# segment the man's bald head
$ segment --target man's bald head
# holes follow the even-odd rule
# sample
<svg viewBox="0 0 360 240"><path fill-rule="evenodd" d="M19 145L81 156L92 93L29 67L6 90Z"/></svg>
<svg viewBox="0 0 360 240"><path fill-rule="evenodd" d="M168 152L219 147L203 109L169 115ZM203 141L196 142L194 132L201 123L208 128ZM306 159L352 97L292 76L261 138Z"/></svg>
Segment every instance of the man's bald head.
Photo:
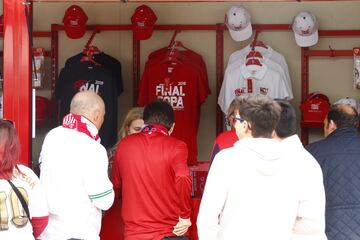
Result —
<svg viewBox="0 0 360 240"><path fill-rule="evenodd" d="M101 126L103 122L103 116L105 113L105 106L104 102L100 96L94 92L92 91L84 91L82 92L77 92L72 99L70 106L70 112L76 114L81 115L89 119L90 120L100 129Z"/></svg>
<svg viewBox="0 0 360 240"><path fill-rule="evenodd" d="M345 128L357 128L359 123L359 119L357 110L355 108L348 104L333 104L330 108L326 118L325 117L324 124L324 132L326 137L328 135L336 129Z"/></svg>

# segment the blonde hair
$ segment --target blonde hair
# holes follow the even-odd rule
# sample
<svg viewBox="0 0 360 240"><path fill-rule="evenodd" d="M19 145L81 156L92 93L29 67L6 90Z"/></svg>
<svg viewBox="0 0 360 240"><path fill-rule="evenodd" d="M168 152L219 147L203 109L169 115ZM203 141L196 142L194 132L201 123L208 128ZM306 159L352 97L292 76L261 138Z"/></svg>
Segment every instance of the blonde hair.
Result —
<svg viewBox="0 0 360 240"><path fill-rule="evenodd" d="M141 107L132 107L128 112L126 116L118 133L118 141L119 141L123 138L128 135L129 130L131 123L135 120L139 119L143 119L143 108Z"/></svg>

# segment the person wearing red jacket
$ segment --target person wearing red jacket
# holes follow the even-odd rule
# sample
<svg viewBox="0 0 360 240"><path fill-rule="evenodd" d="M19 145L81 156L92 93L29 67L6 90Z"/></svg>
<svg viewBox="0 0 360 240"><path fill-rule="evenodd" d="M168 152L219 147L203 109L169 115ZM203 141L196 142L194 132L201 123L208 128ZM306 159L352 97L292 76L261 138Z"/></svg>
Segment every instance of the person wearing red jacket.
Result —
<svg viewBox="0 0 360 240"><path fill-rule="evenodd" d="M227 125L232 129L223 132L218 135L215 140L213 144L213 147L210 156L210 163L213 163L212 162L215 157L217 153L224 149L228 148L233 147L234 143L239 140L238 136L236 135L236 131L234 127L236 120L234 122L234 116L236 115L235 113L239 111L240 101L238 98L234 98L229 107L227 111L226 119Z"/></svg>
<svg viewBox="0 0 360 240"><path fill-rule="evenodd" d="M147 104L143 114L145 125L141 132L127 136L119 142L113 165L112 176L115 193L121 196L122 202L122 216L124 223L124 240L136 240L143 239L150 240L173 239L187 239L186 234L191 224L190 219L191 206L190 202L191 190L192 185L187 164L188 150L185 143L170 136L174 128L174 113L170 104L165 101L158 99Z"/></svg>

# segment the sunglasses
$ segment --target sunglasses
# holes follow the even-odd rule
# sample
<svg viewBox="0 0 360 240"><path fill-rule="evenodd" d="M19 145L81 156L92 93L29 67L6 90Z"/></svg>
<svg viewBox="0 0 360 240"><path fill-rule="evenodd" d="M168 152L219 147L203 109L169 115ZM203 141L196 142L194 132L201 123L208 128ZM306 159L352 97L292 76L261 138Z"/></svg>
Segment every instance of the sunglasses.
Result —
<svg viewBox="0 0 360 240"><path fill-rule="evenodd" d="M239 121L241 123L245 121L246 120L240 117L242 116L238 115L232 115L232 118L235 120Z"/></svg>

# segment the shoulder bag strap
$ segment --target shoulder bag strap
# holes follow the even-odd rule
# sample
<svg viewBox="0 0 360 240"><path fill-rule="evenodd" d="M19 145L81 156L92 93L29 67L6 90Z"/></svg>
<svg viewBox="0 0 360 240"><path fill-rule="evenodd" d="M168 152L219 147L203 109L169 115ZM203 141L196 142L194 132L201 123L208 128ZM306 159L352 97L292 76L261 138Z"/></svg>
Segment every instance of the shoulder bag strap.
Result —
<svg viewBox="0 0 360 240"><path fill-rule="evenodd" d="M31 220L29 211L28 206L23 196L16 186L9 180L7 180L16 194L21 203L22 206L26 213L27 217L29 220L30 222Z"/></svg>

